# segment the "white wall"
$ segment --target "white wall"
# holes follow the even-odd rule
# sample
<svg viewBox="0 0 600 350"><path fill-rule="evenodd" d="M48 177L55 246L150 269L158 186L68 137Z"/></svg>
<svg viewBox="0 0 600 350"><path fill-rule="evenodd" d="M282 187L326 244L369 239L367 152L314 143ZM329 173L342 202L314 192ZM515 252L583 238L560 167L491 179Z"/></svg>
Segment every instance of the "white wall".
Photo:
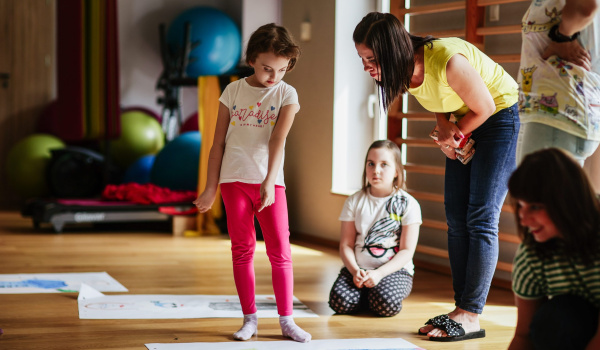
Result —
<svg viewBox="0 0 600 350"><path fill-rule="evenodd" d="M369 95L375 96L376 90L374 80L364 72L362 63L357 54L352 36L355 27L366 14L376 10L376 0L336 0L335 25L334 90L333 168L332 182L332 191L341 194L351 194L362 187L361 180L364 164L364 158L369 145L375 140L374 125L374 116L369 117L368 109L374 107L369 105Z"/></svg>
<svg viewBox="0 0 600 350"><path fill-rule="evenodd" d="M333 134L334 84L335 0L306 0L302 1L284 0L282 4L282 24L290 30L295 38L300 38L300 27L303 20L310 19L313 34L311 41L301 42L302 54L294 70L286 75L285 80L297 89L301 107L286 142L286 157L285 172L291 233L301 233L331 240L339 240L339 223L337 219L346 197L331 194Z"/></svg>

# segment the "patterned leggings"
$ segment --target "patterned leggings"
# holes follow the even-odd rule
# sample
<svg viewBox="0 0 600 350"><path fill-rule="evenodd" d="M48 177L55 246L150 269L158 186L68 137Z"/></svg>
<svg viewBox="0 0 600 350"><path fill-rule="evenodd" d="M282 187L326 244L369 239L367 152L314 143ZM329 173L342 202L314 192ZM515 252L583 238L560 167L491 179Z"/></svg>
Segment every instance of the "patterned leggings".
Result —
<svg viewBox="0 0 600 350"><path fill-rule="evenodd" d="M412 289L413 278L404 268L385 277L373 288L357 288L353 281L353 277L345 266L341 271L330 292L329 305L337 314L350 314L357 313L363 308L367 308L379 316L387 317L396 315L402 310L402 302L410 293Z"/></svg>

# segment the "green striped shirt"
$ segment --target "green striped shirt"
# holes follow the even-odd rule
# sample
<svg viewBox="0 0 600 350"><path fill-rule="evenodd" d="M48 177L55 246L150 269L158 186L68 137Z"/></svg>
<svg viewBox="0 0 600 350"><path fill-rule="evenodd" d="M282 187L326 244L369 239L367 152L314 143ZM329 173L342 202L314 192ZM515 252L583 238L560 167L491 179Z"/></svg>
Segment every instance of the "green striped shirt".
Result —
<svg viewBox="0 0 600 350"><path fill-rule="evenodd" d="M559 295L568 294L579 296L595 305L600 308L600 261L596 260L592 266L585 266L578 257L569 257L564 254L556 254L546 260L542 260L536 255L534 250L521 244L518 249L513 263L512 282L512 287L515 294L524 299L537 299L548 296L550 297Z"/></svg>

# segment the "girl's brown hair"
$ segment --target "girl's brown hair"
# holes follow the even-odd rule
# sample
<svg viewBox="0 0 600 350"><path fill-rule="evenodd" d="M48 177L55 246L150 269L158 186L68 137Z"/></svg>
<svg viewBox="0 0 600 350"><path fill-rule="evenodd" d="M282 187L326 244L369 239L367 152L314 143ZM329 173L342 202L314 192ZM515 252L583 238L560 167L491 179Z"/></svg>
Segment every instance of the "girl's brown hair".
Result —
<svg viewBox="0 0 600 350"><path fill-rule="evenodd" d="M403 25L393 14L373 12L366 15L355 28L353 35L353 41L357 44L363 44L373 51L375 60L380 69L380 81L375 81L380 88L382 104L386 110L396 98L408 90L414 70L414 54L421 46L430 45L435 38L431 36L423 37L413 35L407 32Z"/></svg>
<svg viewBox="0 0 600 350"><path fill-rule="evenodd" d="M402 163L402 159L401 152L397 144L389 140L379 140L372 143L368 149L366 154L362 179L362 189L366 194L370 185L367 179L366 170L366 166L368 161L368 157L370 150L375 149L384 148L392 152L396 164L396 168L398 175L394 180L393 184L395 189L406 189L404 175L404 168Z"/></svg>
<svg viewBox="0 0 600 350"><path fill-rule="evenodd" d="M564 247L564 252L572 256L581 258L584 263L589 264L594 257L598 257L600 230L600 202L587 176L579 164L567 153L557 148L549 148L527 155L509 179L508 187L515 213L519 235L526 246L533 248L540 257L548 257L557 250L559 245ZM543 243L537 243L531 233L520 224L518 199L529 203L538 203L543 205L562 237Z"/></svg>
<svg viewBox="0 0 600 350"><path fill-rule="evenodd" d="M294 67L301 52L300 48L295 42L292 36L285 27L279 26L273 23L260 26L251 36L248 42L246 52L246 58L245 60L247 64L253 63L261 53L271 52L278 56L287 57L289 60L287 71L291 71Z"/></svg>

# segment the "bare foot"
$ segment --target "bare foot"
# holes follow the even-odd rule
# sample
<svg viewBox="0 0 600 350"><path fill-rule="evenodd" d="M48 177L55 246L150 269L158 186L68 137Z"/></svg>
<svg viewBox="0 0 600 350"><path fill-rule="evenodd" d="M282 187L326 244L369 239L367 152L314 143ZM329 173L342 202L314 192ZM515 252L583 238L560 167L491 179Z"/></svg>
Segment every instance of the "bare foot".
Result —
<svg viewBox="0 0 600 350"><path fill-rule="evenodd" d="M479 318L479 314L469 312L464 310L457 307L455 310L448 314L449 318L457 322L462 324L463 329L465 330L465 334L478 331L480 330ZM427 335L430 337L447 337L447 333L442 330L429 325L421 328L431 327L432 329Z"/></svg>

